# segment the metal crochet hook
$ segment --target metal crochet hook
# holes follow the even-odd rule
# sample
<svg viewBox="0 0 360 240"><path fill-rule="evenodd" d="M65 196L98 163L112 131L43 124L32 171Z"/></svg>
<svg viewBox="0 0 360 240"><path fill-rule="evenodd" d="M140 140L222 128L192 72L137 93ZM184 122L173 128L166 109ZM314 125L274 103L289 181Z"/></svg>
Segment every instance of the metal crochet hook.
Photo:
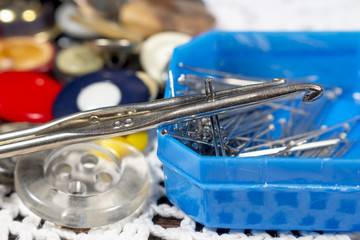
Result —
<svg viewBox="0 0 360 240"><path fill-rule="evenodd" d="M298 84L282 86L287 82L283 79L279 78L267 83L262 83L214 92L214 99L217 101L208 101L206 94L201 94L182 96L151 101L146 103L128 104L115 107L109 107L72 114L30 129L0 135L0 158L4 158L62 146L81 142L92 141L119 136L131 134L136 132L148 130L164 124L170 124L198 116L210 115L240 107L251 106L255 104L259 104L296 93L305 91L306 93L302 99L306 102L315 100L322 94L323 90L321 86L314 84Z"/></svg>

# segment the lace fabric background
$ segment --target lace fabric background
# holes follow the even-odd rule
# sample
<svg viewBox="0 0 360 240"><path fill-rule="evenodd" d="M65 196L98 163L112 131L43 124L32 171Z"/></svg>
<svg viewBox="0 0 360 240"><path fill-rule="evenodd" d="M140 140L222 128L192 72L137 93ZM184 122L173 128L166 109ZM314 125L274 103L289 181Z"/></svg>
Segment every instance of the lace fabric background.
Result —
<svg viewBox="0 0 360 240"><path fill-rule="evenodd" d="M0 240L13 239L25 240L40 239L74 239L78 240L97 239L187 239L246 239L257 240L274 239L321 240L337 240L360 239L360 235L353 233L331 233L288 231L264 231L217 229L209 229L194 221L167 200L165 193L162 165L156 155L156 140L152 140L150 149L146 155L152 176L148 202L141 214L128 222L120 222L102 227L79 231L64 228L43 220L28 210L19 199L17 194L8 186L0 185ZM360 0L275 0L271 1L261 0L225 0L221 1L215 0L203 0L218 21L218 28L226 30L237 30L241 31L252 30L278 31L283 30L360 30Z"/></svg>

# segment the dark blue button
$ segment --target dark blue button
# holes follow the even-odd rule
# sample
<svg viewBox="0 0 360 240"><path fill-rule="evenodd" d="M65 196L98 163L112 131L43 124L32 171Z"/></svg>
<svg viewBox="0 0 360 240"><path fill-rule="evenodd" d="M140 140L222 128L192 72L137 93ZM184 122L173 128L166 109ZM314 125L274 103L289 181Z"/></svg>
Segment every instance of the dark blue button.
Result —
<svg viewBox="0 0 360 240"><path fill-rule="evenodd" d="M56 99L53 108L53 114L54 118L60 117L77 112L87 110L103 107L132 103L145 102L149 100L149 89L132 71L121 69L106 69L79 77L72 82L65 86Z"/></svg>

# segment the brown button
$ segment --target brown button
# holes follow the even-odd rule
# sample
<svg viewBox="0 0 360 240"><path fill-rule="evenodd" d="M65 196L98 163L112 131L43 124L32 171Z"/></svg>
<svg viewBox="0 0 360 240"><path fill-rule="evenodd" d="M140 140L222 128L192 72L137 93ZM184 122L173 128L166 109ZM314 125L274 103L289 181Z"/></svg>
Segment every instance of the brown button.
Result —
<svg viewBox="0 0 360 240"><path fill-rule="evenodd" d="M140 32L143 34L148 36L161 31L179 31L194 36L211 29L214 27L215 21L214 17L208 12L202 3L196 1L188 0L177 1L175 0L142 0L138 1L131 1L123 5L119 15L120 21L127 27Z"/></svg>

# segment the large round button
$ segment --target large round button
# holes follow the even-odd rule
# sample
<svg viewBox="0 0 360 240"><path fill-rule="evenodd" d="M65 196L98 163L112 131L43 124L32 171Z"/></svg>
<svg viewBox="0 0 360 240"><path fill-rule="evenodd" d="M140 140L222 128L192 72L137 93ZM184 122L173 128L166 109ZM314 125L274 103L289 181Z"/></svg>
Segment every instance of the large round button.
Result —
<svg viewBox="0 0 360 240"><path fill-rule="evenodd" d="M149 187L149 181L150 175L146 160L143 154L129 144L114 140L107 140L106 146L92 143L75 144L53 150L49 155L46 150L26 155L17 162L15 170L15 188L21 200L30 210L42 218L60 225L75 228L90 228L109 224L120 220L127 221L141 211L147 198Z"/></svg>
<svg viewBox="0 0 360 240"><path fill-rule="evenodd" d="M79 77L67 85L65 87L57 97L53 107L53 116L56 118L64 116L76 112L90 110L103 107L116 106L122 104L144 102L149 100L149 90L142 80L141 80L131 71L120 69L106 69Z"/></svg>
<svg viewBox="0 0 360 240"><path fill-rule="evenodd" d="M61 85L53 79L41 73L27 72L5 72L0 74L0 117L9 121L20 122L34 122L43 123L52 120L52 106L55 99L61 89Z"/></svg>
<svg viewBox="0 0 360 240"><path fill-rule="evenodd" d="M11 37L0 40L0 71L28 71L47 72L50 70L55 53L53 45L49 42L40 41L35 38L31 37Z"/></svg>
<svg viewBox="0 0 360 240"><path fill-rule="evenodd" d="M85 111L103 107L110 106L114 106L120 104L122 98L122 94L120 89L114 84L110 82L98 82L89 85L83 88L80 92L77 98L76 104L80 111ZM90 99L94 99L92 98L96 97L96 101L90 101Z"/></svg>

